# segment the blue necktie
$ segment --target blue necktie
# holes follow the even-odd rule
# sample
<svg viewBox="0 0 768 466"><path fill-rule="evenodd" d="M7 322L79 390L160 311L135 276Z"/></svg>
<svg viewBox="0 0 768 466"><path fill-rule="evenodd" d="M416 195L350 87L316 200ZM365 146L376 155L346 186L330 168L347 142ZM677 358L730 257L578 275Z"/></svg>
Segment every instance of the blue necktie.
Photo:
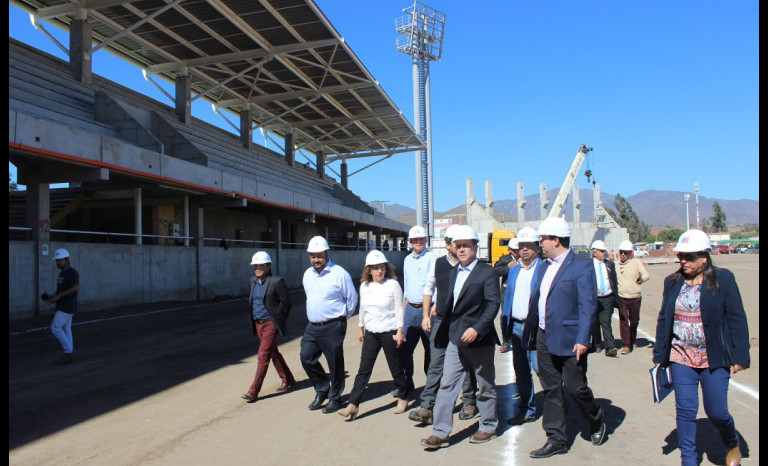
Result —
<svg viewBox="0 0 768 466"><path fill-rule="evenodd" d="M603 270L604 264L601 262L599 265L600 285L600 296L605 295L606 291L605 288L605 284Z"/></svg>

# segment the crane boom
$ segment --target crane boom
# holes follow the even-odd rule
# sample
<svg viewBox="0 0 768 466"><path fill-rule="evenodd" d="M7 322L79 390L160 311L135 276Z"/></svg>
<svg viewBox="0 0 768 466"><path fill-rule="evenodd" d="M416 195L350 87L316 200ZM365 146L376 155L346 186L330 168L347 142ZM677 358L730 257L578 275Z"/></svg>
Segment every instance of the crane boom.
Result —
<svg viewBox="0 0 768 466"><path fill-rule="evenodd" d="M561 215L563 208L573 186L573 184L580 168L586 157L588 152L594 150L582 144L577 153L561 187L550 211L547 217L558 217Z"/></svg>

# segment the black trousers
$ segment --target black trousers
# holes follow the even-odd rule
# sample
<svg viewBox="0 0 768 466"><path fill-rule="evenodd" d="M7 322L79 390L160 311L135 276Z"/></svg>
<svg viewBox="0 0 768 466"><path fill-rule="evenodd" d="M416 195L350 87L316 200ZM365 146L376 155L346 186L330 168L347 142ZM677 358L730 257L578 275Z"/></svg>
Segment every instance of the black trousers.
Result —
<svg viewBox="0 0 768 466"><path fill-rule="evenodd" d="M598 297L597 302L597 314L601 329L602 329L602 334L604 345L606 351L615 347L614 338L612 331L612 317L614 310L614 306L615 300L613 294L605 297Z"/></svg>
<svg viewBox="0 0 768 466"><path fill-rule="evenodd" d="M407 399L407 394L406 379L400 361L400 348L397 347L394 338L397 332L393 330L388 332L377 333L365 331L364 336L360 364L349 399L349 404L359 405L361 400L363 391L370 380L373 369L380 350L383 350L388 366L394 382L397 388L397 397L403 400Z"/></svg>
<svg viewBox="0 0 768 466"><path fill-rule="evenodd" d="M577 404L583 416L589 423L593 431L600 426L603 419L602 411L596 402L593 393L587 384L587 352L577 361L575 356L558 356L550 354L546 342L546 333L539 328L536 347L537 351L538 373L544 397L543 408L542 426L547 436L547 442L559 446L567 446L566 426L567 420L564 402L563 385L566 388Z"/></svg>
<svg viewBox="0 0 768 466"><path fill-rule="evenodd" d="M343 345L347 327L347 320L336 320L323 325L307 324L304 335L301 341L300 358L303 367L312 383L317 394L326 395L330 400L339 402L344 389L344 362ZM328 375L319 361L321 355L325 356L329 369Z"/></svg>

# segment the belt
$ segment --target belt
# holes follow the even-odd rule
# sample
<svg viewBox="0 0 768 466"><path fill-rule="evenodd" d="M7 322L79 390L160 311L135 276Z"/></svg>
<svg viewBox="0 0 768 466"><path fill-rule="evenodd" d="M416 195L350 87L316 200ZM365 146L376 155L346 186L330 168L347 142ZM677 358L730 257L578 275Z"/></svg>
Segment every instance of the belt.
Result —
<svg viewBox="0 0 768 466"><path fill-rule="evenodd" d="M271 319L269 318L265 318L267 319L256 319L253 321L257 324L265 324L263 323L271 322Z"/></svg>
<svg viewBox="0 0 768 466"><path fill-rule="evenodd" d="M513 317L511 320L516 323L524 323L527 322L523 319L518 319Z"/></svg>
<svg viewBox="0 0 768 466"><path fill-rule="evenodd" d="M339 321L346 321L346 316L342 316L337 318L332 319L322 322L308 322L312 325L317 326L322 326L331 323Z"/></svg>
<svg viewBox="0 0 768 466"><path fill-rule="evenodd" d="M409 302L408 304L413 307L418 309L423 307L423 303L411 303Z"/></svg>
<svg viewBox="0 0 768 466"><path fill-rule="evenodd" d="M613 295L611 292L610 294L602 295L598 295L599 298L605 298L612 297Z"/></svg>

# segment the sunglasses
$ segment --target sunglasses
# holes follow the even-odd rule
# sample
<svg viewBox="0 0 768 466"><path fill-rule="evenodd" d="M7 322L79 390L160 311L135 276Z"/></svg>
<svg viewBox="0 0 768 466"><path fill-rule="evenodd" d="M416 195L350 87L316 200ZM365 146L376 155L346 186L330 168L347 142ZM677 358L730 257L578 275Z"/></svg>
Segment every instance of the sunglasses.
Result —
<svg viewBox="0 0 768 466"><path fill-rule="evenodd" d="M697 253L678 253L677 256L680 261L686 260L684 261L688 262L691 262L701 257L703 257L701 254Z"/></svg>
<svg viewBox="0 0 768 466"><path fill-rule="evenodd" d="M538 245L538 243L530 242L521 242L523 243L519 243L519 248L520 250L525 249L535 249Z"/></svg>

